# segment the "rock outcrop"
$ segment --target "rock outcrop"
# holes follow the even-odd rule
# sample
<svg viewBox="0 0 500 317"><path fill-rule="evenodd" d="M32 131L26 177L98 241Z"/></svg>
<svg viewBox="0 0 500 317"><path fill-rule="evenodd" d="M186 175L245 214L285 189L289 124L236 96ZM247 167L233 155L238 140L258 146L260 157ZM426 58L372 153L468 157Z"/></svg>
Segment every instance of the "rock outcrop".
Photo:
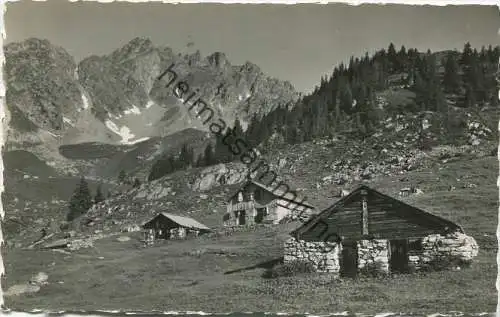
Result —
<svg viewBox="0 0 500 317"><path fill-rule="evenodd" d="M243 164L237 163L232 163L228 164L220 164L213 166L208 167L202 170L196 177L194 181L191 186L192 191L206 191L218 186L225 185L231 185L240 183L244 181L247 177L249 171L247 167Z"/></svg>

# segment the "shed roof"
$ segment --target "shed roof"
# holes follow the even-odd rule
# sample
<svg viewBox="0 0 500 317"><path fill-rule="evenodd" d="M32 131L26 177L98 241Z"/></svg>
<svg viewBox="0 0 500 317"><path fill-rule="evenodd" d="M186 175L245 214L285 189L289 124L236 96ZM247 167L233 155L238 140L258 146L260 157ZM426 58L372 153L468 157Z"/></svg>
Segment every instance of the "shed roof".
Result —
<svg viewBox="0 0 500 317"><path fill-rule="evenodd" d="M206 230L210 230L210 228L189 217L185 217L168 213L164 212L162 212L155 216L155 217L144 224L145 225L160 216L166 217L167 218L174 222L183 227L189 228Z"/></svg>
<svg viewBox="0 0 500 317"><path fill-rule="evenodd" d="M290 233L293 237L297 238L306 232L313 229L320 220L327 217L341 208L344 204L344 203L363 190L369 191L402 206L408 207L411 212L426 218L428 221L452 228L456 229L463 233L463 228L457 224L453 222L408 204L404 202L382 193L365 185L361 184L347 195L343 197L332 205L311 218L301 226Z"/></svg>
<svg viewBox="0 0 500 317"><path fill-rule="evenodd" d="M306 201L307 198L299 193L287 191L285 191L279 187L272 187L251 179L243 187L243 188L249 185L249 184L253 184L279 198L293 202L299 205L308 206L306 207L315 208L315 207ZM229 197L233 198L241 189L241 188L234 193Z"/></svg>

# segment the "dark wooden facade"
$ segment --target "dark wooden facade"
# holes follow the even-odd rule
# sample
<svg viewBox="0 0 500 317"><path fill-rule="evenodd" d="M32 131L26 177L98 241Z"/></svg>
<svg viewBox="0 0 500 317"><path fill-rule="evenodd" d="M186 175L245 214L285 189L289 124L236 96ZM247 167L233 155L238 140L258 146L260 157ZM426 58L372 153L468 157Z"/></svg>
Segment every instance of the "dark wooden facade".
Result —
<svg viewBox="0 0 500 317"><path fill-rule="evenodd" d="M276 199L276 195L255 184L254 182L248 182L239 190L229 198L228 203L233 204L237 204L240 196L243 200L241 201L249 201L252 197L258 204L265 205Z"/></svg>
<svg viewBox="0 0 500 317"><path fill-rule="evenodd" d="M454 231L464 232L461 227L452 222L424 211L381 193L362 184L356 189L333 205L323 211L296 230L292 234L296 239L308 241L355 241L370 238L393 240L405 239L409 240L422 238L428 235L439 233L443 234Z"/></svg>
<svg viewBox="0 0 500 317"><path fill-rule="evenodd" d="M186 238L191 236L194 237L209 232L209 228L190 218L164 213L160 213L149 221L143 225L143 229L149 230L153 230L154 234L154 239L173 239Z"/></svg>

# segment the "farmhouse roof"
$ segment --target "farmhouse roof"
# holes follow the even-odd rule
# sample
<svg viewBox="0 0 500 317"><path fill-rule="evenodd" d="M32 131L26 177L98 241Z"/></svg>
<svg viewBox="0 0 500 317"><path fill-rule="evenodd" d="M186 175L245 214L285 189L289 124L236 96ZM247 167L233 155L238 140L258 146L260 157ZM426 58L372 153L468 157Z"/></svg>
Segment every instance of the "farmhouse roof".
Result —
<svg viewBox="0 0 500 317"><path fill-rule="evenodd" d="M164 212L161 212L152 219L145 223L144 225L152 221L158 217L161 216L165 217L178 224L178 225L183 227L195 229L210 230L210 228L206 226L191 218L187 217L180 216Z"/></svg>
<svg viewBox="0 0 500 317"><path fill-rule="evenodd" d="M300 205L306 206L312 208L316 208L305 200L308 199L299 193L293 193L289 191L285 191L279 187L272 187L251 179L243 187L243 188L249 185L249 184L253 184L261 188L277 197L293 202ZM235 196L241 189L241 188L229 197L233 198Z"/></svg>
<svg viewBox="0 0 500 317"><path fill-rule="evenodd" d="M301 235L313 229L318 222L341 209L344 205L344 203L363 190L369 191L381 197L390 201L395 205L398 205L402 207L406 207L410 212L427 219L425 220L436 224L463 232L463 228L457 224L453 222L403 202L388 195L382 193L365 185L361 184L347 195L343 197L332 205L311 218L301 226L290 233L293 237L297 238Z"/></svg>

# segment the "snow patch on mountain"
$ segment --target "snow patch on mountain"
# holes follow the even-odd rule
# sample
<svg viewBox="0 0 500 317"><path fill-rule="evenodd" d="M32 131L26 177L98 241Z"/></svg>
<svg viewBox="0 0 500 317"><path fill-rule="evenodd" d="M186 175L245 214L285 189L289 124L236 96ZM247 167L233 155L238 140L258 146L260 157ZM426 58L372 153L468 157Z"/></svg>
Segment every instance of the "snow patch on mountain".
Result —
<svg viewBox="0 0 500 317"><path fill-rule="evenodd" d="M150 139L150 137L144 137L134 140L130 141L126 141L128 142L123 144L131 145L141 142L145 141Z"/></svg>
<svg viewBox="0 0 500 317"><path fill-rule="evenodd" d="M118 125L112 121L110 120L106 120L105 123L106 127L114 133L120 136L122 138L121 139L120 143L123 144L130 145L147 140L151 137L141 137L136 139L136 135L132 133L131 129L129 127L125 126L118 127Z"/></svg>
<svg viewBox="0 0 500 317"><path fill-rule="evenodd" d="M124 126L123 126L119 128L115 123L110 120L105 120L105 125L114 133L120 136L121 138L121 143L126 144L132 139L136 136L135 135L131 133L130 129L128 127Z"/></svg>
<svg viewBox="0 0 500 317"><path fill-rule="evenodd" d="M133 105L134 106L130 109L125 110L124 113L124 114L128 115L129 114L133 114L140 115L141 113L141 111L137 106Z"/></svg>

